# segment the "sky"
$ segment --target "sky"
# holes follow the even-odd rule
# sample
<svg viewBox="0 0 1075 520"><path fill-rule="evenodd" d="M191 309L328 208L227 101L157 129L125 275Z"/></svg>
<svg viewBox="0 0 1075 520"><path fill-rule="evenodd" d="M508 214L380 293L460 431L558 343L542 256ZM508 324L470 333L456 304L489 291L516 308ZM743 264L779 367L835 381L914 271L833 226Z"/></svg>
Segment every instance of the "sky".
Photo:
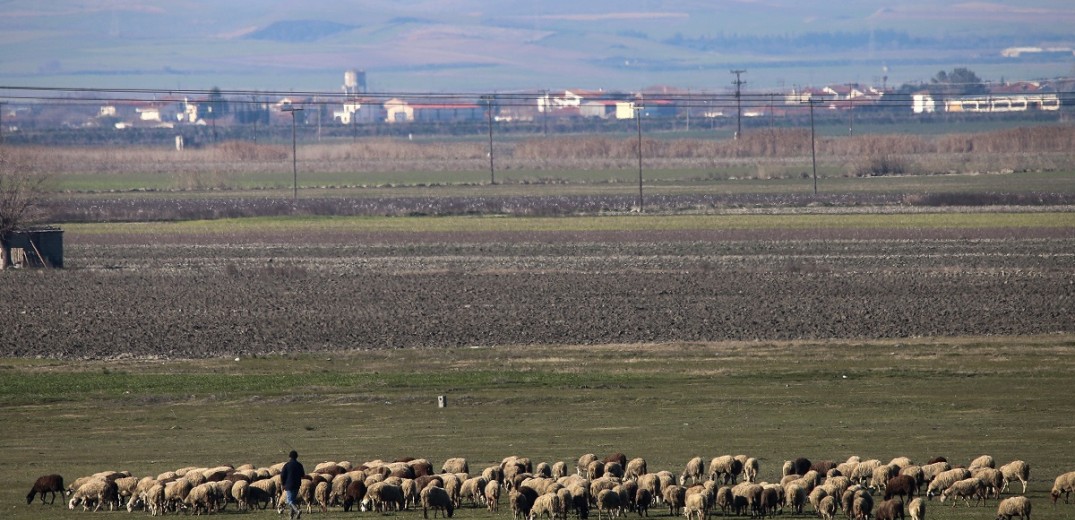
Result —
<svg viewBox="0 0 1075 520"><path fill-rule="evenodd" d="M1017 47L1075 47L1075 6L1068 0L968 2L938 0L830 2L779 0L526 1L504 0L291 1L277 0L84 0L78 1L0 0L0 82L5 86L183 89L253 89L277 91L340 91L345 69L364 70L369 90L384 92L476 92L570 88L633 90L659 85L702 90L728 90L732 84L731 70L745 70L746 89L773 91L838 83L888 84L927 82L937 71L966 66L987 80L1042 79L1075 75L1071 52L1025 54L1018 58L1004 58L1003 49Z"/></svg>

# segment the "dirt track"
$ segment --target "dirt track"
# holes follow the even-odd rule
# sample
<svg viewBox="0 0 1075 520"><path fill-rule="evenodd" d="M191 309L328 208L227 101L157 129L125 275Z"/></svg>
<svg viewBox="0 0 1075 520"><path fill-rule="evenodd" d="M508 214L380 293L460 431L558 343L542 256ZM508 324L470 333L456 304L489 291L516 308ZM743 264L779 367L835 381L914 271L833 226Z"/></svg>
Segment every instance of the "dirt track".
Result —
<svg viewBox="0 0 1075 520"><path fill-rule="evenodd" d="M4 273L5 311L0 314L0 356L85 358L227 356L312 351L483 345L623 343L642 342L1041 334L1075 331L1075 238L1065 229L1022 232L996 229L920 232L819 231L808 237L726 235L707 233L648 234L582 233L275 237L193 238L184 244L134 245L129 238L103 236L69 243L66 271Z"/></svg>

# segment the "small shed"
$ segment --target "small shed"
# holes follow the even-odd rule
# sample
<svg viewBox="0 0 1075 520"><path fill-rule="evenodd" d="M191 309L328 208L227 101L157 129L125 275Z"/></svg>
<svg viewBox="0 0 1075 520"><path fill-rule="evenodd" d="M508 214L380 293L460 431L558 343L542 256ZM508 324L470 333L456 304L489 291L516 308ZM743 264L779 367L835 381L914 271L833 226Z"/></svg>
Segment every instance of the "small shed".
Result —
<svg viewBox="0 0 1075 520"><path fill-rule="evenodd" d="M17 267L38 267L63 268L63 231L58 228L48 227L18 230L11 233L9 242L11 249L11 260L13 265Z"/></svg>

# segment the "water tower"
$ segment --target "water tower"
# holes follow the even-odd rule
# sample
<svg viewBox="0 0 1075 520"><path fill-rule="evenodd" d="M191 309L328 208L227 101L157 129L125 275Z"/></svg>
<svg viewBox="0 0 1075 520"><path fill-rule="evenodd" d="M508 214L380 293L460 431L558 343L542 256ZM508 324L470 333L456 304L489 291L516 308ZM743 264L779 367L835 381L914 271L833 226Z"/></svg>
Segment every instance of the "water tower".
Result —
<svg viewBox="0 0 1075 520"><path fill-rule="evenodd" d="M343 89L345 94L352 95L366 92L366 76L365 71L351 69L344 72L344 82Z"/></svg>

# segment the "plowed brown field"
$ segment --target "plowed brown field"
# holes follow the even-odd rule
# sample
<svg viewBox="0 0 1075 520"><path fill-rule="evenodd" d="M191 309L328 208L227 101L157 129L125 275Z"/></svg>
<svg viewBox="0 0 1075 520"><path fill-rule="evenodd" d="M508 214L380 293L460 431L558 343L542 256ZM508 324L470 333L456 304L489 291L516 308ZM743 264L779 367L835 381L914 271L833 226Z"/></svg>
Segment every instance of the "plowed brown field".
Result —
<svg viewBox="0 0 1075 520"><path fill-rule="evenodd" d="M922 336L1020 335L1075 331L1075 239L1069 229L823 229L807 233L778 230L749 231L607 232L340 233L297 236L270 235L153 237L110 235L69 236L66 270L4 274L4 310L0 315L0 356L73 358L238 356L338 350L529 344L577 344L770 339L887 338Z"/></svg>

